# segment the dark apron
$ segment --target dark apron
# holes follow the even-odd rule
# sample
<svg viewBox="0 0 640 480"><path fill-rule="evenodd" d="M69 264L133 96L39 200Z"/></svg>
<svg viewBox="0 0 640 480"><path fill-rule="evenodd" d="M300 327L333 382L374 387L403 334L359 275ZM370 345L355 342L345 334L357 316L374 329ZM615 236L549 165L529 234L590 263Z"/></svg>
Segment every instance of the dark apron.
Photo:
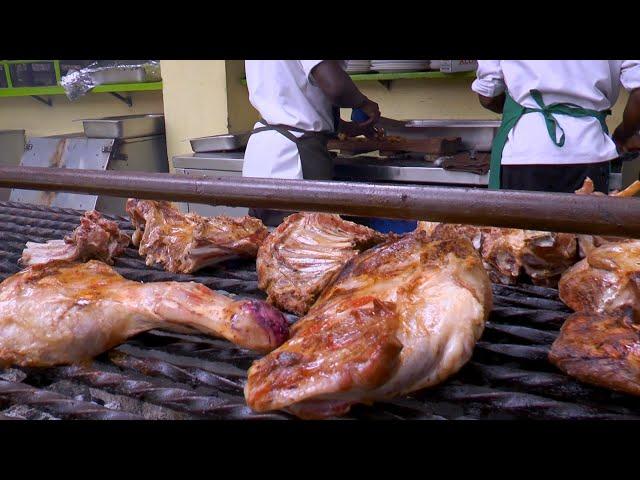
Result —
<svg viewBox="0 0 640 480"><path fill-rule="evenodd" d="M572 103L555 103L548 106L544 104L541 93L537 90L531 90L530 94L540 108L524 107L513 100L507 92L503 110L502 123L494 139L492 147L489 177L489 189L500 189L500 175L502 156L504 148L508 139L508 135L523 115L535 112L543 115L549 136L556 146L563 147L565 140L565 134L554 117L555 113L575 117L593 117L598 119L605 134L609 134L605 119L610 114L611 110L599 111L586 109ZM556 138L556 133L557 128L561 133L560 139Z"/></svg>
<svg viewBox="0 0 640 480"><path fill-rule="evenodd" d="M334 132L311 132L295 127L283 125L271 125L261 118L259 122L265 126L253 129L252 134L267 131L276 131L294 143L297 147L300 159L303 179L308 180L333 180L333 159L327 147L327 142ZM254 208L249 210L249 215L260 218L266 226L278 226L284 218L294 212L281 211L268 209ZM291 131L303 133L299 138L292 134Z"/></svg>

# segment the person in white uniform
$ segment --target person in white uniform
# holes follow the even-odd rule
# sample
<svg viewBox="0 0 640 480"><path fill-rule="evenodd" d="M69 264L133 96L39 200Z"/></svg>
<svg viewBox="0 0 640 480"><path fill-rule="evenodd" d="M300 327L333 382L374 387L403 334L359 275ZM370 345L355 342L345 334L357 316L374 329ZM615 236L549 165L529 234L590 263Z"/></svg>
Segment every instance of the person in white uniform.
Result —
<svg viewBox="0 0 640 480"><path fill-rule="evenodd" d="M480 60L472 89L479 95L480 103L489 110L503 114L502 125L493 144L489 188L563 192L572 192L580 187L587 176L593 180L597 190L607 194L611 161L621 153L639 147L640 115L640 60L531 60ZM621 86L630 92L623 119L611 138L605 120L617 100Z"/></svg>
<svg viewBox="0 0 640 480"><path fill-rule="evenodd" d="M380 117L378 105L361 93L344 69L345 61L329 60L246 60L245 67L250 102L259 112L261 119L256 123L245 152L243 171L243 177L327 180L332 179L333 161L327 147L328 139L340 132L350 136L364 135L372 137L375 133L374 127ZM345 122L340 119L339 108L361 109L369 119L362 123ZM277 224L286 213L277 214L271 210L252 209L251 214L270 224Z"/></svg>

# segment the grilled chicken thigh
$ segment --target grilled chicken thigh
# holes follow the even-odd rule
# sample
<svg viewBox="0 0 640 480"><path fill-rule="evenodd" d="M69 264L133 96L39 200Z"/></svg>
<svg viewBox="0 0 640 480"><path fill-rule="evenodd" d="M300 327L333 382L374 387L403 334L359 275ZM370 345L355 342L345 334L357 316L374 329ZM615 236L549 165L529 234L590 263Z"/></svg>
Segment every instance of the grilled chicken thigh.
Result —
<svg viewBox="0 0 640 480"><path fill-rule="evenodd" d="M306 315L294 325L291 339L265 357L255 362L250 368L245 393L248 405L256 411L285 409L303 418L321 418L347 413L352 404L379 401L437 384L458 371L470 358L476 342L481 335L492 304L491 284L480 259L468 240L462 238L432 242L424 232L414 232L371 249L351 259Z"/></svg>
<svg viewBox="0 0 640 480"><path fill-rule="evenodd" d="M45 243L27 242L19 263L26 266L46 263L54 260L77 261L85 261L91 259L97 259L109 264L113 264L113 258L122 254L130 242L130 238L119 230L117 224L113 221L103 218L101 214L95 210L86 212L81 219L80 224L73 232L62 240L51 240Z"/></svg>
<svg viewBox="0 0 640 480"><path fill-rule="evenodd" d="M385 239L384 235L369 228L342 219L337 215L318 213L297 213L287 217L259 248L256 264L260 288L268 294L268 301L279 308L303 316L313 304L324 288L347 262L361 251L381 242Z"/></svg>
<svg viewBox="0 0 640 480"><path fill-rule="evenodd" d="M240 346L263 352L269 351L281 344L288 336L288 325L283 315L272 307L261 301L237 301L212 291L200 284L173 282L142 283L126 280L106 264L95 260L82 264L70 264L66 262L51 262L30 267L4 280L0 285L0 363L27 366L47 366L85 361L123 342L131 336L155 328L183 331L189 329L225 338Z"/></svg>
<svg viewBox="0 0 640 480"><path fill-rule="evenodd" d="M634 395L640 395L640 323L630 315L621 312L617 314L577 313L569 317L562 326L560 334L552 346L549 356L550 361L567 374L587 383Z"/></svg>
<svg viewBox="0 0 640 480"><path fill-rule="evenodd" d="M150 266L160 262L167 271L175 273L190 273L219 262L236 258L255 258L258 248L268 234L268 230L260 220L252 217L231 218L226 216L204 217L194 214L184 214L168 202L159 201L128 199L126 209L136 230L133 236L133 244L139 247L140 256L146 256L146 264Z"/></svg>
<svg viewBox="0 0 640 480"><path fill-rule="evenodd" d="M615 313L626 312L630 309L634 310L636 314L640 314L640 241L631 241L624 243L609 243L590 251L586 258L574 265L563 274L559 284L559 294L562 301L575 311L580 312L603 313Z"/></svg>

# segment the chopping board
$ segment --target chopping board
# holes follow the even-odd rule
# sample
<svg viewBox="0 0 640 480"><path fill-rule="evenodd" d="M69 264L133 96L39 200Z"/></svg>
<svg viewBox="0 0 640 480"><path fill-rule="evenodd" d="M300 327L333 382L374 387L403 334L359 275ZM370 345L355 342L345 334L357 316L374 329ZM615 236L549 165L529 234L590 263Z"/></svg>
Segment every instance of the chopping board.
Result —
<svg viewBox="0 0 640 480"><path fill-rule="evenodd" d="M331 139L328 143L329 150L339 150L344 153L347 152L355 154L364 153L378 150L381 152L404 152L419 153L439 155L453 155L462 149L462 146L460 137L434 137L418 139L409 139L401 137L385 137L381 139L358 137L357 138L337 139Z"/></svg>

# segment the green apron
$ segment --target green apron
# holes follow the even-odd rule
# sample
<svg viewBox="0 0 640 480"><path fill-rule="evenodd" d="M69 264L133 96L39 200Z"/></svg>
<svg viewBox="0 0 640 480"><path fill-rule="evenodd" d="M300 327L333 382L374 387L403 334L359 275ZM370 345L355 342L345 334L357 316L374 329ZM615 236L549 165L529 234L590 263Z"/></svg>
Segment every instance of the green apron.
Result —
<svg viewBox="0 0 640 480"><path fill-rule="evenodd" d="M533 108L525 107L515 102L507 92L506 96L501 124L492 145L489 179L489 189L500 189L500 172L503 150L508 139L508 135L523 115L537 111L543 115L549 136L556 146L563 147L565 140L565 133L554 117L555 113L575 117L594 117L599 120L604 133L608 135L608 129L605 120L612 110L599 111L586 109L572 103L555 103L548 106L544 104L540 91L531 89L530 94L540 108ZM556 134L557 128L562 133L558 140Z"/></svg>

